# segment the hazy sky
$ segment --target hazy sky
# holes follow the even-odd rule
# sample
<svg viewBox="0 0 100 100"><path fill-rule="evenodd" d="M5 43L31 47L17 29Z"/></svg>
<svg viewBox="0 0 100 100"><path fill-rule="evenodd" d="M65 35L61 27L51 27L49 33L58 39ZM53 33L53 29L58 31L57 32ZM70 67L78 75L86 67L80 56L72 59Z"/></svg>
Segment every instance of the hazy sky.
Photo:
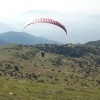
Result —
<svg viewBox="0 0 100 100"><path fill-rule="evenodd" d="M32 10L49 10L69 13L72 12L79 12L93 14L100 14L100 0L0 0L0 16L2 17L6 17L13 16L26 11L31 9Z"/></svg>

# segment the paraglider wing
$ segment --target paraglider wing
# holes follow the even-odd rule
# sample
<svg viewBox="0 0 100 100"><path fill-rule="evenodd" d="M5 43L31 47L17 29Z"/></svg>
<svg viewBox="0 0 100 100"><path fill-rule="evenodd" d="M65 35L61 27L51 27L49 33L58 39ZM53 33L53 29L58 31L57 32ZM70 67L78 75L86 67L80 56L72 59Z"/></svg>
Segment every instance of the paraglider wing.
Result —
<svg viewBox="0 0 100 100"><path fill-rule="evenodd" d="M64 25L63 25L59 22L52 19L46 18L38 18L40 19L35 19L29 22L24 26L23 30L28 26L32 24L39 23L47 23L56 25L63 29L66 33L67 35L67 31Z"/></svg>

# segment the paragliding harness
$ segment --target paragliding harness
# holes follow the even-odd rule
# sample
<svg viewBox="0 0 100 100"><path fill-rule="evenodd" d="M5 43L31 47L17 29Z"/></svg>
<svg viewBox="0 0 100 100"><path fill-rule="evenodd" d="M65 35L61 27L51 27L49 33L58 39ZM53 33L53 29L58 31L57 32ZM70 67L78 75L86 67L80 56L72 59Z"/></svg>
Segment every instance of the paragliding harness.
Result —
<svg viewBox="0 0 100 100"><path fill-rule="evenodd" d="M41 52L41 56L44 57L45 52Z"/></svg>

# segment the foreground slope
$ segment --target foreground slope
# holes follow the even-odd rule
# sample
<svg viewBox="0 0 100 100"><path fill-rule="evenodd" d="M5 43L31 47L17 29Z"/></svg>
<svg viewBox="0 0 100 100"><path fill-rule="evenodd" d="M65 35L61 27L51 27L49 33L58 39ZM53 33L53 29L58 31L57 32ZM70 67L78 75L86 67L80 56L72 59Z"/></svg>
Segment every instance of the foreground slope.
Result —
<svg viewBox="0 0 100 100"><path fill-rule="evenodd" d="M9 96L9 99L13 100L13 98L17 99L21 99L25 100L29 99L42 100L56 100L57 97L58 99L59 100L70 100L68 99L77 100L90 100L93 98L99 100L100 96L97 94L99 94L100 84L100 48L98 47L90 47L82 45L78 46L72 45L57 45L49 44L29 45L14 45L16 44L12 45L0 46L0 79L2 80L0 83L0 87L3 87L0 91L0 96L4 99L8 98ZM45 56L41 58L41 52L45 52ZM14 93L12 94L14 95L9 95L10 92ZM83 53L80 56L79 53ZM71 52L69 55L67 53Z"/></svg>
<svg viewBox="0 0 100 100"><path fill-rule="evenodd" d="M33 82L35 81L21 80L17 80L19 81L14 80L10 80L2 78L0 78L1 82L0 83L0 99L3 100L90 100L94 99L95 100L99 100L100 96L99 93L100 95L100 89L96 87L90 88L75 88L67 86L54 84L46 84L40 83L42 84L36 83Z"/></svg>
<svg viewBox="0 0 100 100"><path fill-rule="evenodd" d="M46 44L44 45L34 45L36 46L29 45L31 46L25 45L13 45L1 46L0 49L0 70L1 76L5 76L12 77L30 79L35 80L38 82L52 83L59 84L63 84L77 86L87 86L87 87L96 85L98 86L99 85L99 81L100 63L100 48L95 47L79 46L71 47L73 46L52 45ZM45 56L43 57L41 56L41 52L45 51Z"/></svg>

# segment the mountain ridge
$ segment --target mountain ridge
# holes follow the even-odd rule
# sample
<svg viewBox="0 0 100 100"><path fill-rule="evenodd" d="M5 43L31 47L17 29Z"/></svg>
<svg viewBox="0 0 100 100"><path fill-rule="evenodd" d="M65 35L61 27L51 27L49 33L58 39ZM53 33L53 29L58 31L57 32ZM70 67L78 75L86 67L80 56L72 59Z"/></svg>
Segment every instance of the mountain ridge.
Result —
<svg viewBox="0 0 100 100"><path fill-rule="evenodd" d="M59 42L50 40L45 38L39 37L34 36L24 32L18 32L11 31L3 33L0 34L0 38L2 38L2 40L7 41L12 44L14 43L17 44L24 44L25 46L25 44L29 45L40 44L47 44L45 43L54 44L62 44Z"/></svg>

